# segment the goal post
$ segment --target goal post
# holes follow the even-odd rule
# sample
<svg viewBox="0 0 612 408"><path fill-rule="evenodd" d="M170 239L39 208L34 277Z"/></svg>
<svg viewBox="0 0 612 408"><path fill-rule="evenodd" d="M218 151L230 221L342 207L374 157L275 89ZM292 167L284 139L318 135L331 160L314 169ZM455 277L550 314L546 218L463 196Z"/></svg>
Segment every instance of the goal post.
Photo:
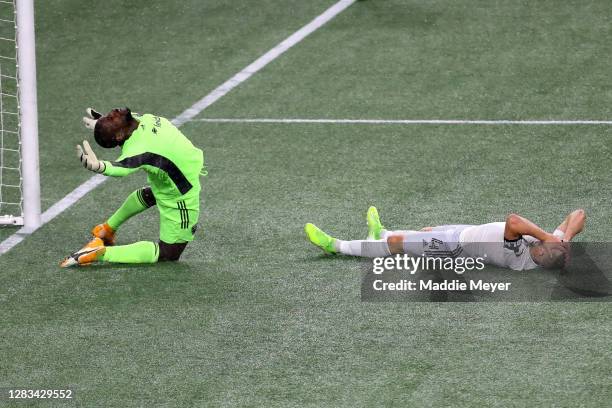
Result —
<svg viewBox="0 0 612 408"><path fill-rule="evenodd" d="M0 0L1 6L13 6L13 38L4 33L0 38L3 48L0 52L0 224L24 225L23 232L31 232L37 229L41 224L37 104L34 9L33 0L18 0L8 1ZM5 25L12 21L3 15L0 15L1 23ZM10 56L10 44L14 53ZM14 156L19 157L17 166ZM13 69L2 69L6 65ZM16 121L16 128L10 126ZM18 181L14 180L18 174ZM14 68L9 65L13 62Z"/></svg>
<svg viewBox="0 0 612 408"><path fill-rule="evenodd" d="M35 45L35 28L33 0L17 0L17 57L20 116L21 155L23 208L24 225L25 229L33 231L39 227L41 223L38 132Z"/></svg>

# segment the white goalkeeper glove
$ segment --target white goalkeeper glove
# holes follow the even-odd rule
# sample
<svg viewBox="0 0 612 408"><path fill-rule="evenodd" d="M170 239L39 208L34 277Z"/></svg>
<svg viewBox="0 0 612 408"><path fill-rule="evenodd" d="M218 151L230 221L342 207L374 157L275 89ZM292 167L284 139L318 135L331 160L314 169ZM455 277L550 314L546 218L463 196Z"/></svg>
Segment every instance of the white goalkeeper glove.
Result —
<svg viewBox="0 0 612 408"><path fill-rule="evenodd" d="M85 127L93 131L95 128L96 123L99 118L103 116L103 115L92 108L87 108L86 110L87 116L84 116L82 119L85 125Z"/></svg>
<svg viewBox="0 0 612 408"><path fill-rule="evenodd" d="M83 146L77 145L77 154L83 166L89 170L98 173L103 173L105 170L105 166L104 162L98 160L89 143L85 140L83 142Z"/></svg>

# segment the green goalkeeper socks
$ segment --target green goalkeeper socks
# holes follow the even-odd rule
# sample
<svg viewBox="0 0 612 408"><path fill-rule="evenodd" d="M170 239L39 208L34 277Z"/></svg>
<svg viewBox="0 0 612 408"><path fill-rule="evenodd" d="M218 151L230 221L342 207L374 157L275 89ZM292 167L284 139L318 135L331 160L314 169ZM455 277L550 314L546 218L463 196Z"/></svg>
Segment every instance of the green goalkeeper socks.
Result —
<svg viewBox="0 0 612 408"><path fill-rule="evenodd" d="M107 221L108 225L115 231L128 219L133 216L140 213L149 208L140 195L142 189L134 191L130 194L121 206Z"/></svg>
<svg viewBox="0 0 612 408"><path fill-rule="evenodd" d="M106 262L121 263L153 263L157 262L159 255L159 249L157 244L149 241L142 241L127 245L106 247L102 260Z"/></svg>

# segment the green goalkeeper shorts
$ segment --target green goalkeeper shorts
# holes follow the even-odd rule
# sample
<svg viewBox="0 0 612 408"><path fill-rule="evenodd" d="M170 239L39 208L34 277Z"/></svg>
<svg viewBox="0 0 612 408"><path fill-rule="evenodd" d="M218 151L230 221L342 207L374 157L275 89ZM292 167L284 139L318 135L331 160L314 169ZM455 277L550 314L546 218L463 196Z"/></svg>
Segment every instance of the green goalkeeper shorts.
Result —
<svg viewBox="0 0 612 408"><path fill-rule="evenodd" d="M174 205L162 204L158 202L157 206L160 214L160 240L169 244L189 242L193 240L197 228L197 224L199 216L199 201L197 195L195 200L184 199L176 201Z"/></svg>

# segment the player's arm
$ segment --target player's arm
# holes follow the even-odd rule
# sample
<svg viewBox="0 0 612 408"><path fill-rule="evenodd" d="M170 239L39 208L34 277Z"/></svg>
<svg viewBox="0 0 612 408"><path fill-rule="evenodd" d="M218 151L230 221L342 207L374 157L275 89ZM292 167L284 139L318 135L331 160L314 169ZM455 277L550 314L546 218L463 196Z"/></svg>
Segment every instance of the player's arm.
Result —
<svg viewBox="0 0 612 408"><path fill-rule="evenodd" d="M545 231L534 223L527 219L517 214L509 214L506 218L504 237L507 240L515 240L524 235L530 235L543 242L560 242L561 239Z"/></svg>
<svg viewBox="0 0 612 408"><path fill-rule="evenodd" d="M117 165L117 162L103 161L104 165L105 165L105 169L103 173L105 176L118 177L123 177L133 173L137 171L139 167L130 168L128 167L124 167Z"/></svg>
<svg viewBox="0 0 612 408"><path fill-rule="evenodd" d="M112 162L108 161L99 160L90 145L87 141L83 141L83 145L77 145L76 149L77 151L77 155L83 166L90 171L108 176L119 177L126 176L136 171L140 167L123 167Z"/></svg>
<svg viewBox="0 0 612 408"><path fill-rule="evenodd" d="M563 241L569 241L583 230L585 223L586 219L586 215L584 209L578 209L568 214L564 221L556 228L563 233Z"/></svg>

